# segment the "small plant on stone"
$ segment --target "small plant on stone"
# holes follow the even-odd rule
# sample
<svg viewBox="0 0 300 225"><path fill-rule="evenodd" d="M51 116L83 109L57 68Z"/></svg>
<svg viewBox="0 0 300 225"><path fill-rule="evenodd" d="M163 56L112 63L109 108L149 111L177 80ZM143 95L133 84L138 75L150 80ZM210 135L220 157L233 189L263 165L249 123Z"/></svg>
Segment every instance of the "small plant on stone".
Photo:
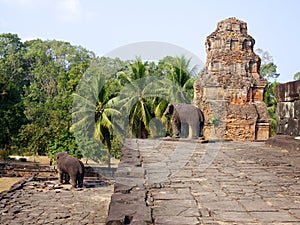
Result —
<svg viewBox="0 0 300 225"><path fill-rule="evenodd" d="M214 114L210 120L210 123L215 127L219 125L220 121L220 117L216 114Z"/></svg>

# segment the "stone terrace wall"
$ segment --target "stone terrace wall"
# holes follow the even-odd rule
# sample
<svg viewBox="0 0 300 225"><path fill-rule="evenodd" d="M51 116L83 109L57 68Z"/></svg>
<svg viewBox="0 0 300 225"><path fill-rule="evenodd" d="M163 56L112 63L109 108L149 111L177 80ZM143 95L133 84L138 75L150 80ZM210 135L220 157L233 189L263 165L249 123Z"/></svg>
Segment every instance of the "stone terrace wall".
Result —
<svg viewBox="0 0 300 225"><path fill-rule="evenodd" d="M275 96L278 102L277 112L278 112L277 128L276 133L280 135L300 136L300 80L292 82L290 82L278 85L275 89Z"/></svg>

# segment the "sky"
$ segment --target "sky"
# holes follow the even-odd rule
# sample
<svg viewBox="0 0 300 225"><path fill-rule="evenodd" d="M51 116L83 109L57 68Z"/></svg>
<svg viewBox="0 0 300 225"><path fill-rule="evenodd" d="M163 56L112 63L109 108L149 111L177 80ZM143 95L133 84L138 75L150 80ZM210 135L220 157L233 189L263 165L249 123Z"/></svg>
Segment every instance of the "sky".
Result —
<svg viewBox="0 0 300 225"><path fill-rule="evenodd" d="M0 0L0 33L16 33L23 41L38 38L45 40L58 40L67 41L74 45L80 45L94 52L99 56L106 55L115 50L134 43L148 42L166 43L189 51L204 63L206 59L205 44L205 38L215 30L218 22L230 17L235 17L246 22L248 26L248 32L256 41L254 49L260 48L269 52L278 68L280 75L277 81L284 82L292 81L295 73L300 71L300 28L299 24L300 18L300 0L254 0L250 1L222 0L205 1L201 0L92 0Z"/></svg>

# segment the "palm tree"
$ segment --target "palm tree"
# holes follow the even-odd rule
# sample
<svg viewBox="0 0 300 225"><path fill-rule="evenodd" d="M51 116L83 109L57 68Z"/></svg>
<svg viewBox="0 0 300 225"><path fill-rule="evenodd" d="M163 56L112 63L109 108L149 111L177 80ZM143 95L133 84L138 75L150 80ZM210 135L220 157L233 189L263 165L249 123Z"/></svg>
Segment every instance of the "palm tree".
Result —
<svg viewBox="0 0 300 225"><path fill-rule="evenodd" d="M178 57L180 56L170 57L172 56L167 56L158 62L158 67L159 73L163 75L165 79L169 81L169 85L167 85L168 89L168 94L171 98L170 97L171 102L184 103L190 103L193 98L194 91L193 86L195 80L196 70L196 65L192 69L190 65L191 59L187 60L184 56ZM165 101L160 101L157 105L155 109L155 114L159 116L166 125L166 129L170 132L171 128L170 122L170 118L163 115L163 113L167 106L169 102Z"/></svg>
<svg viewBox="0 0 300 225"><path fill-rule="evenodd" d="M111 135L113 128L113 124L111 121L111 117L120 113L109 104L110 99L116 96L118 90L113 90L117 85L118 83L115 78L111 78L110 74L103 74L104 66L100 60L85 73L79 85L77 92L73 94L73 124L71 128L74 132L79 146L82 150L85 157L89 157L98 161L103 157L102 151L106 149L108 157L108 165L110 168Z"/></svg>
<svg viewBox="0 0 300 225"><path fill-rule="evenodd" d="M150 109L146 95L147 88L149 75L149 71L148 62L143 63L141 58L137 58L135 61L128 66L128 71L122 71L118 73L120 81L124 86L118 96L112 100L116 108L117 106L120 110L122 115L129 116L129 131L138 138L147 138L147 127L151 118L151 113ZM127 130L126 129L124 124L123 130Z"/></svg>
<svg viewBox="0 0 300 225"><path fill-rule="evenodd" d="M174 96L186 102L186 101L190 102L191 101L189 100L193 98L193 86L195 79L196 71L197 67L189 68L191 67L190 65L191 59L187 60L184 56L178 57L180 56L170 57L172 56L168 56L164 58L159 62L162 74L165 74L165 77L173 82L178 88L177 93L174 93Z"/></svg>
<svg viewBox="0 0 300 225"><path fill-rule="evenodd" d="M180 102L178 93L181 93L177 86L171 80L166 78L160 74L155 74L156 71L146 62L142 62L141 58L137 58L134 62L128 65L127 71L122 71L118 73L119 79L123 86L121 91L117 97L111 100L112 104L121 112L121 117L116 124L121 124L121 128L119 132L123 139L129 136L125 133L121 133L129 131L130 135L138 138L146 138L150 132L149 122L155 117L161 118L168 102L177 100Z"/></svg>

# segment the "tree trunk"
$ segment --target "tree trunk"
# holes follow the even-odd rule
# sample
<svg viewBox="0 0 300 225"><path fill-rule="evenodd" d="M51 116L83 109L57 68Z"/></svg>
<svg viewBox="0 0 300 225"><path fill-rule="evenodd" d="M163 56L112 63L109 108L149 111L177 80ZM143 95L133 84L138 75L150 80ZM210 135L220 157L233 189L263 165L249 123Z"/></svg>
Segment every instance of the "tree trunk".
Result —
<svg viewBox="0 0 300 225"><path fill-rule="evenodd" d="M111 169L111 157L110 150L109 148L107 153L108 157L108 168Z"/></svg>

